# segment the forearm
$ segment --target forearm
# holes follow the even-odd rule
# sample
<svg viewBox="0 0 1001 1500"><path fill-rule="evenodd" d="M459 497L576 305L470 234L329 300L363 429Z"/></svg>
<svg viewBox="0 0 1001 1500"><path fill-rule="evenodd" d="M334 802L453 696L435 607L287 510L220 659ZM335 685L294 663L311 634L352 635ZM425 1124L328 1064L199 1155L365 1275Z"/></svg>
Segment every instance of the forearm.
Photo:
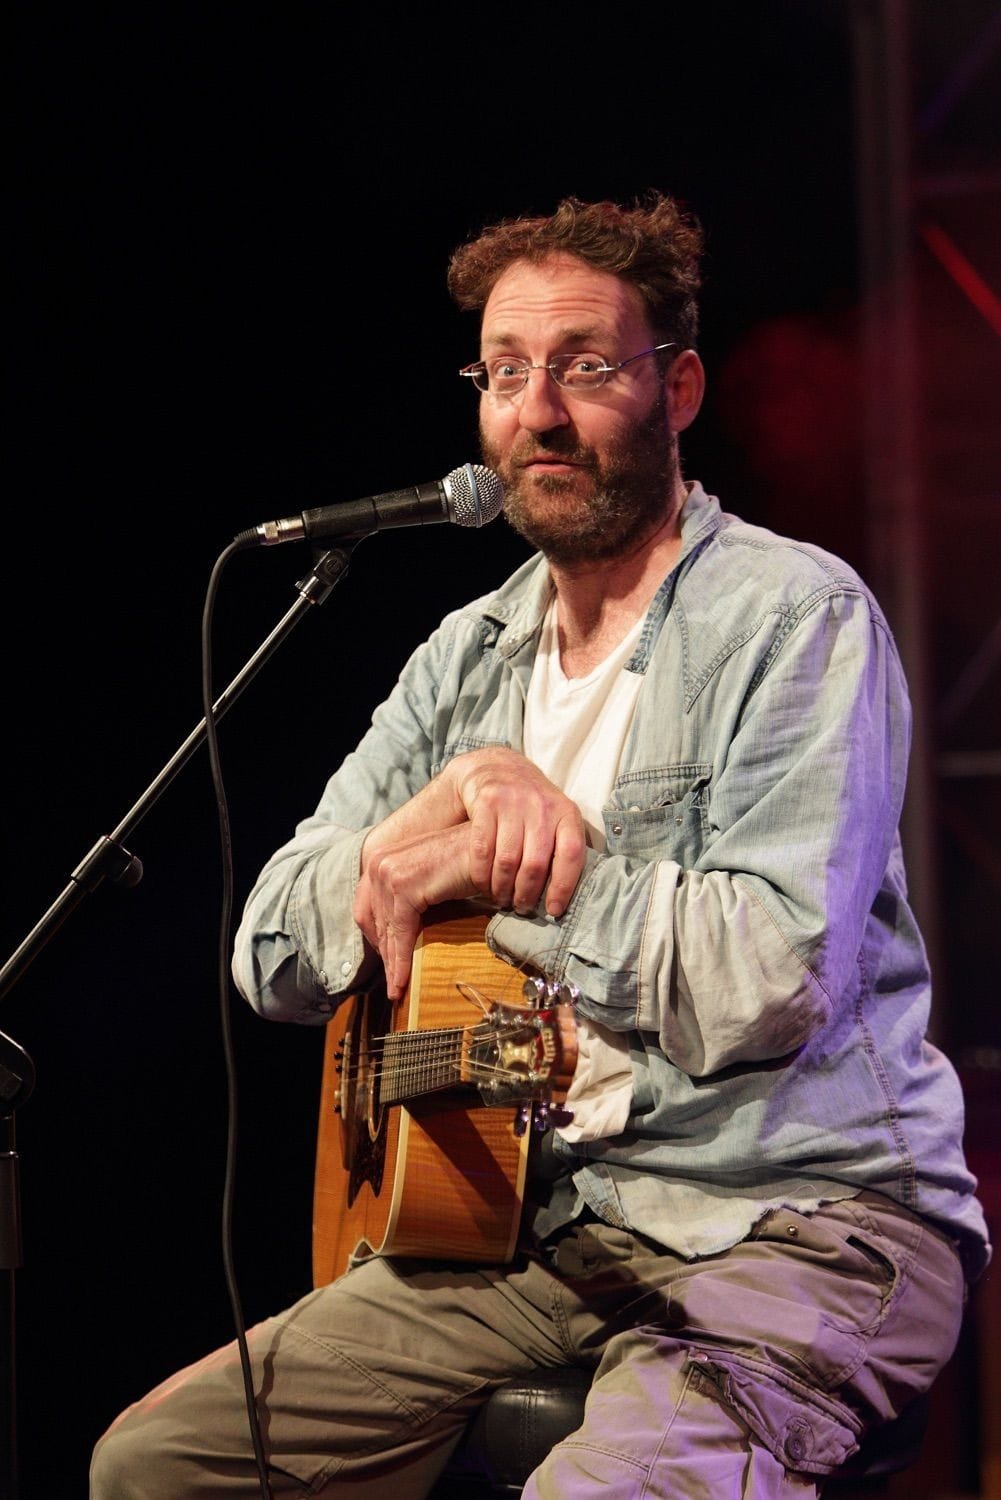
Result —
<svg viewBox="0 0 1001 1500"><path fill-rule="evenodd" d="M353 915L368 943L383 959L389 998L401 998L408 982L413 951L425 911L444 902L474 898L497 907L529 912L541 901L549 915L561 915L577 883L584 861L583 821L578 807L522 755L502 747L492 747L456 756L430 784L366 835L361 852L361 876L353 903Z"/></svg>
<svg viewBox="0 0 1001 1500"><path fill-rule="evenodd" d="M513 960L541 963L580 988L582 1013L616 1030L636 1028L654 1034L675 1065L699 1077L729 1065L784 1056L809 1040L857 983L859 955L894 846L906 771L908 712L897 663L882 631L872 628L864 601L836 600L811 613L788 638L705 773L666 814L661 804L621 806L609 815L609 849L589 853L587 869L563 920L501 914L491 923L488 939Z"/></svg>
<svg viewBox="0 0 1001 1500"><path fill-rule="evenodd" d="M265 865L248 897L234 943L233 974L238 989L258 1012L275 1020L323 1022L342 996L367 979L377 963L353 917L353 906L361 873L361 854L365 841L430 785L433 754L430 727L419 709L435 700L436 653L431 644L414 654L405 676L373 716L372 728L329 780L314 811Z"/></svg>
<svg viewBox="0 0 1001 1500"><path fill-rule="evenodd" d="M578 986L581 1014L615 1031L638 1029L655 1035L662 1050L679 1069L700 1077L730 1065L781 1057L802 1046L830 1015L830 1001L824 987L739 877L686 871L669 859L648 864L596 856L562 922L498 913L488 928L488 943L511 959L536 965Z"/></svg>

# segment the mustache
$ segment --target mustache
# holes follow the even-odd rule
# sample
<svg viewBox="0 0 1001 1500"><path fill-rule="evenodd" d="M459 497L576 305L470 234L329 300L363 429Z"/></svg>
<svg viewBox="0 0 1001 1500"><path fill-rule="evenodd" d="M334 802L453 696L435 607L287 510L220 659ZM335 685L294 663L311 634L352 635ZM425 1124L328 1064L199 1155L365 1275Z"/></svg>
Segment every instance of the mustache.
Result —
<svg viewBox="0 0 1001 1500"><path fill-rule="evenodd" d="M594 468L596 464L595 455L591 449L581 444L571 435L558 432L551 435L536 435L523 445L512 447L508 461L515 467L523 467L539 459L558 457L586 468Z"/></svg>

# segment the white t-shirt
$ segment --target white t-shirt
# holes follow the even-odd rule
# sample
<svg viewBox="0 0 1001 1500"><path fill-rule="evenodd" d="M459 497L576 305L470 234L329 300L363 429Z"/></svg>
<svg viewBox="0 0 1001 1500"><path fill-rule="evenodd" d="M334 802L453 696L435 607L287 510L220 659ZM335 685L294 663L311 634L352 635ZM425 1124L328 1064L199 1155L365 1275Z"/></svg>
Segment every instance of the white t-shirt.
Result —
<svg viewBox="0 0 1001 1500"><path fill-rule="evenodd" d="M557 630L557 603L554 597L546 615L527 696L523 733L525 755L581 808L589 845L602 850L605 844L602 811L611 793L642 681L641 675L623 670L635 647L643 622L642 615L615 649L585 677L568 679L561 666ZM578 1061L565 1106L573 1113L573 1121L558 1131L568 1141L598 1138L619 1133L624 1127L631 1103L632 1077L625 1036L579 1017L577 1027Z"/></svg>

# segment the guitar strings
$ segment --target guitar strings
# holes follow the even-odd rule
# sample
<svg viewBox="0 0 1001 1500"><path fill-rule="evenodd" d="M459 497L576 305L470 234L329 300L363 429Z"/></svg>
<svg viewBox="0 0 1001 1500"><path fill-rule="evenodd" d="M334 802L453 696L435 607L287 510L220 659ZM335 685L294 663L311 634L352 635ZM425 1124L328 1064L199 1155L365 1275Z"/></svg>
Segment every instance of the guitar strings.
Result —
<svg viewBox="0 0 1001 1500"><path fill-rule="evenodd" d="M497 1034L495 1028L483 1025L470 1028L432 1028L388 1034L376 1038L367 1046L352 1053L352 1062L346 1072L346 1082L355 1082L367 1072L378 1081L384 1102L416 1094L444 1089L455 1083L494 1079L517 1082L525 1078L527 1070L501 1066L495 1062L486 1062L469 1055L465 1057L466 1079L462 1078L463 1042L469 1030L477 1040L492 1040Z"/></svg>
<svg viewBox="0 0 1001 1500"><path fill-rule="evenodd" d="M405 1065L409 1059L408 1054L413 1054L414 1060L420 1062L434 1056L436 1048L439 1057L461 1056L464 1039L470 1028L455 1028L435 1030L430 1028L426 1030L391 1033L373 1039L367 1046L352 1049L352 1056L360 1061L369 1062L392 1055L395 1066ZM489 1041L500 1035L495 1028L488 1026L471 1027L473 1040L480 1042ZM524 1028L510 1028L516 1031Z"/></svg>
<svg viewBox="0 0 1001 1500"><path fill-rule="evenodd" d="M429 1029L423 1031L387 1034L354 1053L347 1074L347 1082L355 1082L367 1072L379 1081L380 1094L385 1101L416 1093L442 1090L461 1080L460 1069L464 1028Z"/></svg>

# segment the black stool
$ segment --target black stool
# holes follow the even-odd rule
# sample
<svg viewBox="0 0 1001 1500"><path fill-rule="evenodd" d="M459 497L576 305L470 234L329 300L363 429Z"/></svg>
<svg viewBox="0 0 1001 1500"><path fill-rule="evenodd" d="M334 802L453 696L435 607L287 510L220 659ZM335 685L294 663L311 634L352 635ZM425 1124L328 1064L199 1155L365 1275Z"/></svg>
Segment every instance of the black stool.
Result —
<svg viewBox="0 0 1001 1500"><path fill-rule="evenodd" d="M528 1477L555 1444L579 1426L593 1372L579 1367L557 1367L504 1383L480 1408L433 1494L434 1500L471 1500L519 1496ZM891 1475L909 1467L919 1456L928 1420L928 1399L922 1397L911 1403L898 1418L869 1434L854 1457L836 1474L823 1481L825 1498L843 1494L846 1484L853 1491L871 1488L875 1490Z"/></svg>

